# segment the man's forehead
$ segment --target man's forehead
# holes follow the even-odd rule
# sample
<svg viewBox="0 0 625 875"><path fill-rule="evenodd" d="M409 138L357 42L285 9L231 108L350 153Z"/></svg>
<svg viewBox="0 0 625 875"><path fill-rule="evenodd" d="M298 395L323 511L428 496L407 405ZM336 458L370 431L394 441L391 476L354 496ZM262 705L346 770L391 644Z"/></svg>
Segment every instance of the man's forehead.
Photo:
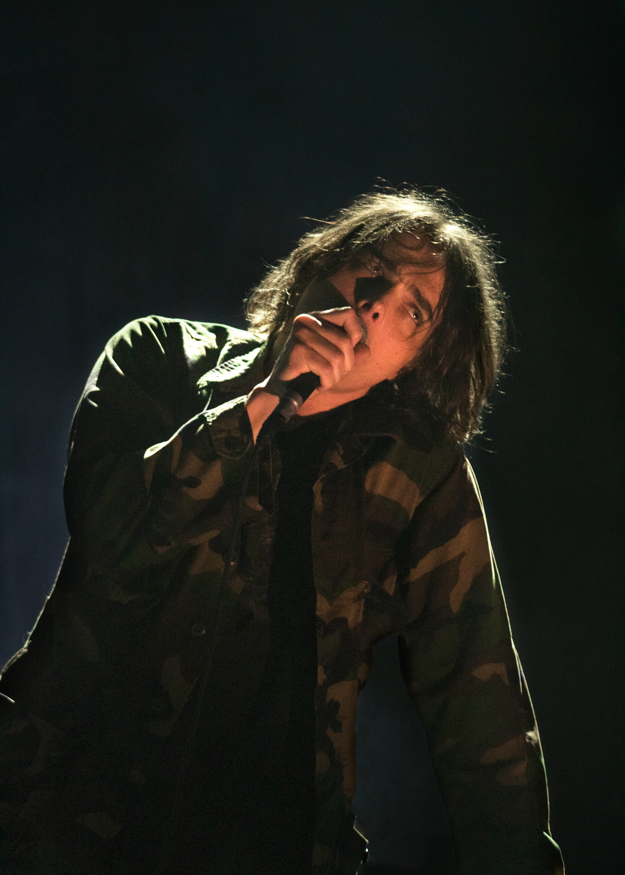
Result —
<svg viewBox="0 0 625 875"><path fill-rule="evenodd" d="M445 267L445 258L443 253L428 239L415 233L407 232L396 233L385 241L380 248L382 259L393 269L413 269L417 272L432 272Z"/></svg>

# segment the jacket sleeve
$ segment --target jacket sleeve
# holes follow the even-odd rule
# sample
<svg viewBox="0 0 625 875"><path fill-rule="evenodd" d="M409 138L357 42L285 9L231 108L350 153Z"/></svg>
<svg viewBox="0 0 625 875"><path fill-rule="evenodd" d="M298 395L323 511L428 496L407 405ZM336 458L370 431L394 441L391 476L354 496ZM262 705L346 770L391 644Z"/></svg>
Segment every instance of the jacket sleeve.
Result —
<svg viewBox="0 0 625 875"><path fill-rule="evenodd" d="M479 491L469 463L463 458L441 485L420 504L413 519L407 548L409 569L403 586L411 620L400 637L400 655L405 681L422 719L451 827L461 875L562 875L563 865L559 849L550 836L547 787L538 731L524 676L512 642L504 599L490 544Z"/></svg>
<svg viewBox="0 0 625 875"><path fill-rule="evenodd" d="M120 576L169 561L189 547L210 539L219 529L223 531L232 515L233 495L254 442L243 395L208 411L200 397L188 401L193 391L180 347L179 326L152 317L129 324L108 343L91 375L74 418L65 483L65 508L73 543L97 571ZM181 411L199 410L185 422Z"/></svg>

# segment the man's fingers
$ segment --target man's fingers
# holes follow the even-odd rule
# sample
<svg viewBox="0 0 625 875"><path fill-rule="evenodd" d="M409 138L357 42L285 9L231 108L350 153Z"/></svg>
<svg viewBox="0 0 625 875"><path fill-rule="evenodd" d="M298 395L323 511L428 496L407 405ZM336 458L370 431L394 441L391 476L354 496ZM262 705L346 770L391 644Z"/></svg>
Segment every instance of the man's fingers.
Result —
<svg viewBox="0 0 625 875"><path fill-rule="evenodd" d="M289 362L294 374L310 372L318 375L323 388L330 388L342 377L342 370L338 363L338 357L334 355L323 354L311 347L295 341ZM294 378L286 373L282 378L287 380ZM340 351L336 351L341 355Z"/></svg>
<svg viewBox="0 0 625 875"><path fill-rule="evenodd" d="M308 314L301 314L296 318L293 328L297 330L298 325L307 324L313 331L317 331L341 347L347 349L343 341L348 339L353 349L360 341L366 341L366 327L360 317L351 306L323 311L315 311Z"/></svg>
<svg viewBox="0 0 625 875"><path fill-rule="evenodd" d="M361 318L355 310L349 306L321 311L316 311L310 314L316 317L322 322L328 322L342 328L349 336L354 347L360 340L366 340L366 328ZM301 314L304 316L309 314Z"/></svg>
<svg viewBox="0 0 625 875"><path fill-rule="evenodd" d="M288 381L302 373L311 371L319 376L323 387L328 388L340 380L345 373L353 368L355 359L354 346L359 342L360 334L354 328L357 322L351 309L346 307L338 310L299 315L294 321L290 335L277 363L275 376L282 381Z"/></svg>
<svg viewBox="0 0 625 875"><path fill-rule="evenodd" d="M302 373L311 372L319 375L322 388L329 389L354 367L355 362L369 356L369 348L362 342L363 328L354 309L348 306L339 308L300 314L294 320L289 337L281 353L274 369L274 377L281 381L290 381Z"/></svg>
<svg viewBox="0 0 625 875"><path fill-rule="evenodd" d="M350 338L342 329L324 330L313 330L303 321L293 328L290 343L289 365L302 371L311 370L322 378L322 384L326 387L340 379L344 373L352 368L354 363L354 349ZM332 380L326 379L329 374L329 368L334 376ZM321 366L322 372L318 371Z"/></svg>

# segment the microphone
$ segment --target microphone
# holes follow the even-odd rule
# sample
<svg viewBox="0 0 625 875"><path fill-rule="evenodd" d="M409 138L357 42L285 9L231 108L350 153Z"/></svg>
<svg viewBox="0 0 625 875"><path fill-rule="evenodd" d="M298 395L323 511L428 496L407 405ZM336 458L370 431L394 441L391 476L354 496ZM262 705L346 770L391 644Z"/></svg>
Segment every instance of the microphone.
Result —
<svg viewBox="0 0 625 875"><path fill-rule="evenodd" d="M297 414L301 406L320 385L320 377L312 372L306 372L285 383L286 390L280 399L276 407L263 423L256 439L256 446L263 444L270 436L283 429L293 416Z"/></svg>
<svg viewBox="0 0 625 875"><path fill-rule="evenodd" d="M268 419L277 418L277 426L282 427L297 413L303 404L321 384L319 376L311 372L306 372L285 383L286 389L277 406Z"/></svg>

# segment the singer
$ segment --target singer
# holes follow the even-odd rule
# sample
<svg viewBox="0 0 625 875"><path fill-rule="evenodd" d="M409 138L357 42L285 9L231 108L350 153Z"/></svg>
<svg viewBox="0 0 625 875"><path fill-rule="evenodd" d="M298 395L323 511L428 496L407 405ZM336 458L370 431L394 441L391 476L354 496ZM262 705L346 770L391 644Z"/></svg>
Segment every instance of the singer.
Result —
<svg viewBox="0 0 625 875"><path fill-rule="evenodd" d="M478 431L488 395L497 378L505 342L504 310L491 242L443 199L408 188L367 194L304 236L290 256L273 268L246 301L249 330L152 316L131 323L110 340L92 372L73 422L65 487L66 512L71 538L58 580L27 643L5 668L1 689L0 798L2 872L9 875L349 875L364 871L366 840L354 828L356 699L370 672L372 643L398 632L403 677L423 723L449 818L461 875L562 875L562 859L549 830L547 791L538 731L509 626L478 489L462 446Z"/></svg>

